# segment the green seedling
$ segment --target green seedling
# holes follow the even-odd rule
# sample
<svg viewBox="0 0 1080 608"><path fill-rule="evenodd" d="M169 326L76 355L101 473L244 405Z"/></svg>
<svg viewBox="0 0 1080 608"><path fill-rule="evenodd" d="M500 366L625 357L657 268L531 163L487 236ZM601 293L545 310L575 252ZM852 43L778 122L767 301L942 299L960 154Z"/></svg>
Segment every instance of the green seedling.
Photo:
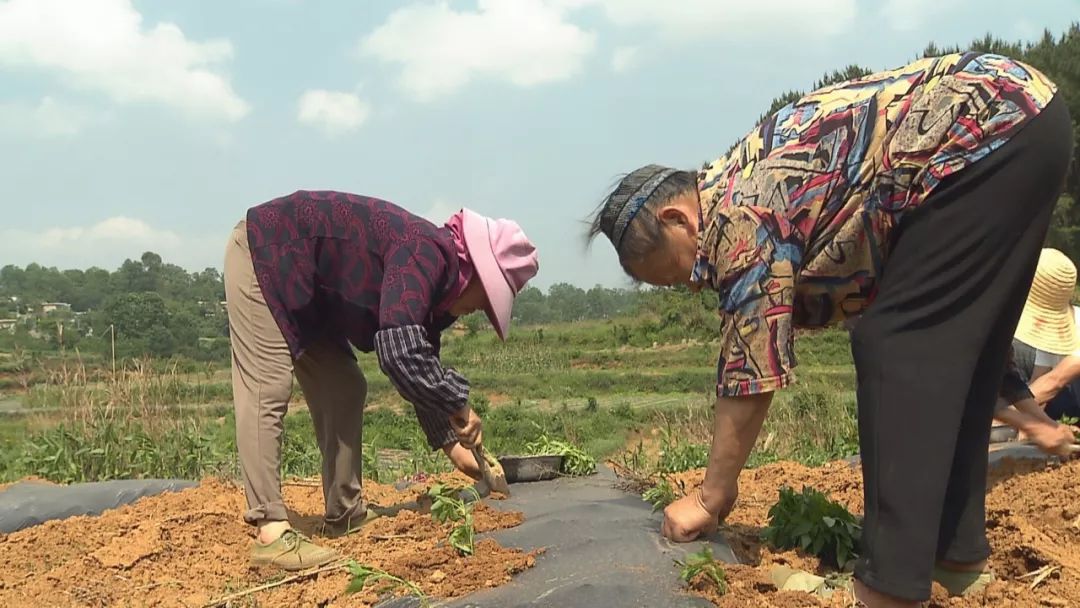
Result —
<svg viewBox="0 0 1080 608"><path fill-rule="evenodd" d="M643 500L652 504L654 513L662 510L675 501L679 495L685 495L685 487L682 481L678 482L679 488L678 493L668 478L662 478L658 483L645 491L642 495Z"/></svg>
<svg viewBox="0 0 1080 608"><path fill-rule="evenodd" d="M727 591L726 573L721 564L715 560L710 547L706 545L698 552L687 555L685 562L675 560L675 564L680 567L680 579L689 585L700 575L713 586L719 595L724 595Z"/></svg>
<svg viewBox="0 0 1080 608"><path fill-rule="evenodd" d="M546 434L542 434L536 441L531 442L526 445L526 452L532 455L559 455L563 457L561 472L567 475L576 476L585 476L594 473L596 469L596 461L590 455L580 448L565 441L550 438Z"/></svg>
<svg viewBox="0 0 1080 608"><path fill-rule="evenodd" d="M822 492L805 486L800 494L789 487L782 487L779 492L779 501L768 510L769 524L763 534L763 539L776 549L798 549L817 556L839 568L844 568L855 555L861 532L861 527L854 515L841 505L828 499Z"/></svg>
<svg viewBox="0 0 1080 608"><path fill-rule="evenodd" d="M403 591L419 599L421 606L425 608L429 606L429 599L426 595L416 584L391 574L383 570L361 564L351 559L344 566L351 576L349 584L345 593L356 593L362 591L370 585L376 585L380 583L385 583L380 590L385 591Z"/></svg>
<svg viewBox="0 0 1080 608"><path fill-rule="evenodd" d="M433 518L441 524L454 523L447 540L448 544L454 548L462 555L473 555L475 548L475 533L472 516L473 502L466 502L459 496L462 491L472 494L473 501L479 500L479 496L474 488L463 489L443 484L435 484L428 490L428 495L432 500L431 514Z"/></svg>

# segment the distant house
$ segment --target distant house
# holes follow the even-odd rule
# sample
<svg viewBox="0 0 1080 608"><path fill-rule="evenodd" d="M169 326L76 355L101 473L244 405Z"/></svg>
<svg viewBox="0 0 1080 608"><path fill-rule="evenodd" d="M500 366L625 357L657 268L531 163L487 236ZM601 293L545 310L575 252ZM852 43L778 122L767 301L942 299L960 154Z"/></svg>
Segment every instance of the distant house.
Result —
<svg viewBox="0 0 1080 608"><path fill-rule="evenodd" d="M70 311L71 307L70 303L58 302L47 302L41 304L39 309L41 314L47 314L58 311Z"/></svg>
<svg viewBox="0 0 1080 608"><path fill-rule="evenodd" d="M18 319L10 318L6 318L4 319L0 319L0 331L14 332L16 327L18 323Z"/></svg>

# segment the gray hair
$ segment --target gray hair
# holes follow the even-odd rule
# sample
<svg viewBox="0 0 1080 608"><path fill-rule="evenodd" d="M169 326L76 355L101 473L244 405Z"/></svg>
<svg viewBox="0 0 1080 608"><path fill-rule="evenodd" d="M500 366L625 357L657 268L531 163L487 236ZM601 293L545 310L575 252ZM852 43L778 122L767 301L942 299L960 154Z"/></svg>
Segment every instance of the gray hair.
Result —
<svg viewBox="0 0 1080 608"><path fill-rule="evenodd" d="M616 249L620 262L627 274L633 277L626 261L644 258L663 244L664 236L657 212L661 206L673 198L692 190L697 190L697 176L696 172L673 169L652 163L623 176L593 215L587 235L589 243L602 232Z"/></svg>

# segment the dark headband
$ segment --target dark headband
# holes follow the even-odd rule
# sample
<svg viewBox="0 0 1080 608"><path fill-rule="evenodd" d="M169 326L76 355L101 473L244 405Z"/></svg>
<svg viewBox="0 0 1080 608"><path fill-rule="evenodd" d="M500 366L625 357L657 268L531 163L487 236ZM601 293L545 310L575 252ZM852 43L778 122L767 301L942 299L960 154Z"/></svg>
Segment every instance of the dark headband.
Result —
<svg viewBox="0 0 1080 608"><path fill-rule="evenodd" d="M673 169L667 169L657 166L658 171L646 180L637 190L627 197L620 207L617 198L613 197L609 202L604 214L611 221L607 234L617 251L621 248L621 243L630 224L639 211L652 196L664 181L679 170Z"/></svg>

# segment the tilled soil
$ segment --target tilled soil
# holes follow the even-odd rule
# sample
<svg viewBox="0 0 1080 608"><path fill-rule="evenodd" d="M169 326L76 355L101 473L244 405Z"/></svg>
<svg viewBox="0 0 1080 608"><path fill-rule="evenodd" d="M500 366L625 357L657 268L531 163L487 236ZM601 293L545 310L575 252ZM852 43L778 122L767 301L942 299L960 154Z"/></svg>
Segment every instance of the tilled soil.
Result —
<svg viewBox="0 0 1080 608"><path fill-rule="evenodd" d="M0 606L96 607L113 606L159 606L200 607L217 598L282 578L282 572L250 567L247 560L253 529L242 522L243 490L231 483L209 478L192 489L145 498L97 517L75 517L0 536ZM447 599L508 582L512 575L534 565L534 555L502 547L492 540L478 540L474 557L461 557L444 542L450 528L435 523L429 515L408 511L374 521L345 538L320 537L323 500L319 487L285 486L285 499L294 525L303 532L360 563L382 569L419 585L426 594ZM339 569L276 587L228 605L269 607L330 606L371 606L381 598L371 590L347 596L348 574ZM517 526L523 519L520 513L498 511L480 504L473 514L477 533ZM365 481L365 498L384 507L416 499L416 491L404 492Z"/></svg>
<svg viewBox="0 0 1080 608"><path fill-rule="evenodd" d="M943 589L935 584L930 608L1007 607L1053 607L1080 606L1080 461L1044 467L1016 461L1003 463L993 474L987 500L988 535L993 551L990 563L998 580L976 597L949 598ZM841 461L815 469L789 462L769 465L742 473L738 502L723 533L743 564L726 568L730 591L722 597L700 584L697 592L723 608L764 607L786 608L826 606L833 608L852 605L850 593L836 592L827 602L805 593L776 591L768 573L773 565L785 565L823 575L827 573L818 560L793 551L777 552L762 545L759 535L768 522L767 511L775 503L779 486L787 484L797 490L806 485L819 489L855 513L862 513L862 483L859 469ZM1046 566L1059 568L1032 590L1033 575L1021 578ZM692 471L679 476L688 490L700 484L704 471Z"/></svg>
<svg viewBox="0 0 1080 608"><path fill-rule="evenodd" d="M242 490L231 483L210 479L193 489L147 498L96 517L75 517L0 536L0 606L202 606L224 595L280 579L281 573L248 567L247 552L253 531L239 519L244 503ZM1033 470L1030 463L1012 463L996 468L987 499L988 533L993 548L992 565L999 580L977 597L951 599L935 585L931 608L1080 606L1080 462L1074 462ZM408 511L372 522L348 538L320 538L322 498L318 487L285 486L286 499L299 529L365 565L378 567L418 584L427 594L448 599L507 582L512 575L534 565L534 555L502 547L492 540L479 541L475 557L463 558L443 542L448 531L426 515ZM760 535L780 485L816 487L858 514L862 511L862 488L859 468L840 462L813 469L794 463L777 463L742 473L739 501L723 532L743 564L726 568L730 591L723 597L701 585L696 592L723 607L850 607L850 596L840 591L827 601L804 593L776 591L768 572L776 564L827 574L817 559L792 551L776 552L761 544ZM320 606L370 606L380 599L374 591L345 595L349 577L341 570L272 588L228 605L269 607ZM477 506L474 519L478 532L513 527L522 521L521 514ZM402 492L368 481L364 496L382 506L415 500L417 490ZM704 471L691 471L678 476L688 490L700 484ZM1057 569L1032 590L1032 577L1020 578L1047 566Z"/></svg>

